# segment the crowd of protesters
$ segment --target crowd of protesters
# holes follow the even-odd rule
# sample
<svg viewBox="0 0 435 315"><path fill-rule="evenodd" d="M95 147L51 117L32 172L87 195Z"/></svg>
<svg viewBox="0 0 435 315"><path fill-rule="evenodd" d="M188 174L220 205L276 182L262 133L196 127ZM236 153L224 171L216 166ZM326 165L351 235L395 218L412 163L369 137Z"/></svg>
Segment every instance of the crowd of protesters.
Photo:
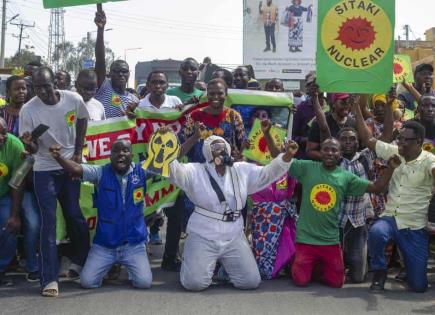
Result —
<svg viewBox="0 0 435 315"><path fill-rule="evenodd" d="M85 164L82 153L88 123L123 116L134 119L136 110L179 110L188 104L198 104L200 97L207 96L207 104L190 112L178 136L181 143L179 158L185 156L189 163L171 162L169 180L181 190L173 206L162 210L167 218L165 247L161 266L164 271L180 272L180 282L185 289L194 291L205 290L214 280L230 282L239 289L256 289L263 280L287 276L298 286L306 286L312 281L320 281L333 288L340 288L346 283L363 283L370 272L372 291L383 291L390 265L402 266L396 280L406 282L410 290L423 293L428 287L427 270L430 234L435 234L430 222L434 218L433 179L435 175L435 96L432 86L433 66L422 63L415 68L415 84L402 83L383 94L365 95L341 93L322 93L316 83L316 72L308 73L293 119L292 139L279 148L270 132L275 122L267 110L258 108L251 117L261 119L261 130L273 159L266 167L247 160L242 153L249 144L247 126L253 127L237 110L224 106L229 89L260 90L262 85L254 78L251 67L239 66L234 71L213 67L209 57L200 65L194 58L186 58L180 65L181 86L169 90L166 74L158 69L149 73L145 89L139 94L127 87L130 73L128 63L122 60L114 61L106 74L104 35L106 20L105 12L99 11L94 18L97 29L95 69L82 70L72 86L71 76L65 70L54 73L50 68L34 62L27 65L24 76L11 76L6 83L7 101L0 111L0 285L13 285L7 273L19 257L25 257L26 280L40 282L42 296L59 296L59 275L80 281L82 288L98 288L106 277L116 277L124 265L134 288L150 288L153 280L147 252L147 239L154 245L162 244L159 234L162 220L154 220L148 230L143 213L147 178L153 176L133 161L132 144L122 138L111 144L110 163L100 166ZM96 187L95 203L98 213L97 229L91 246L88 226L79 205L81 181L92 182ZM66 220L67 250L56 242L56 219L58 203ZM8 185L11 179L30 158L34 160L33 168L19 185ZM273 78L265 84L264 90L273 93L284 93L283 81ZM66 274L61 274L60 259L65 253L70 258ZM42 124L49 128L36 137L35 130ZM178 243L187 234L182 256ZM170 131L163 127L155 131L163 136Z"/></svg>

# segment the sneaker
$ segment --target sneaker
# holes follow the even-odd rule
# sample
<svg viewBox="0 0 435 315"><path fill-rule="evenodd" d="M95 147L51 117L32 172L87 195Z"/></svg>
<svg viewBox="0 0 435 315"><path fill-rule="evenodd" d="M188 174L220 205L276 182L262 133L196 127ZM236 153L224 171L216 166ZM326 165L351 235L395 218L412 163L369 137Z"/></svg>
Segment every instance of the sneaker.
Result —
<svg viewBox="0 0 435 315"><path fill-rule="evenodd" d="M13 285L13 281L9 278L6 278L5 272L0 272L0 287L3 286L11 286Z"/></svg>
<svg viewBox="0 0 435 315"><path fill-rule="evenodd" d="M152 245L161 245L163 244L162 240L159 235L159 233L154 233L156 234L150 234L149 239L149 243Z"/></svg>
<svg viewBox="0 0 435 315"><path fill-rule="evenodd" d="M67 275L68 280L78 280L80 278L80 274L75 270L72 269L68 270Z"/></svg>
<svg viewBox="0 0 435 315"><path fill-rule="evenodd" d="M36 271L28 273L27 272L26 279L29 283L30 282L38 282L40 280L39 271Z"/></svg>
<svg viewBox="0 0 435 315"><path fill-rule="evenodd" d="M387 270L375 270L373 276L372 283L370 287L370 290L373 292L380 292L384 291L384 287L387 276Z"/></svg>
<svg viewBox="0 0 435 315"><path fill-rule="evenodd" d="M164 256L162 262L161 267L163 270L170 271L179 272L181 268L181 260L176 257L172 257Z"/></svg>
<svg viewBox="0 0 435 315"><path fill-rule="evenodd" d="M263 51L264 52L270 51L270 47L266 47Z"/></svg>

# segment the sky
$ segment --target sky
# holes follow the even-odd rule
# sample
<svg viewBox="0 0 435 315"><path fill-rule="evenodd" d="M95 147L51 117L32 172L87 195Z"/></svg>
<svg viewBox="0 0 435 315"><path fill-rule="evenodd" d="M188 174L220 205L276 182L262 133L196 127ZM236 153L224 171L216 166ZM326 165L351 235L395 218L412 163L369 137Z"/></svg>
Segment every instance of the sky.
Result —
<svg viewBox="0 0 435 315"><path fill-rule="evenodd" d="M105 39L118 58L126 58L132 69L138 61L169 58L176 59L183 59L187 57L193 57L200 61L206 56L210 56L214 63L222 65L236 65L242 63L243 35L243 0L128 0L130 1L109 3L103 5L108 20L106 28L114 29L105 33ZM25 29L24 34L29 37L23 40L23 45L33 46L35 53L47 57L48 37L48 28L50 17L49 10L43 8L42 0L8 0L7 9L8 19L17 14L21 15L13 22L22 22L28 24L35 22L35 27ZM409 0L396 0L396 20L395 37L400 36L404 38L403 25L408 24L411 28L411 39L424 38L424 32L435 25L435 0L413 0L411 5ZM95 5L82 6L65 8L65 26L66 40L76 43L88 33L97 30L93 20L95 12ZM12 34L19 35L18 26L8 25L6 36L6 56L14 55L18 48L18 40ZM135 50L128 50L132 48L142 48Z"/></svg>

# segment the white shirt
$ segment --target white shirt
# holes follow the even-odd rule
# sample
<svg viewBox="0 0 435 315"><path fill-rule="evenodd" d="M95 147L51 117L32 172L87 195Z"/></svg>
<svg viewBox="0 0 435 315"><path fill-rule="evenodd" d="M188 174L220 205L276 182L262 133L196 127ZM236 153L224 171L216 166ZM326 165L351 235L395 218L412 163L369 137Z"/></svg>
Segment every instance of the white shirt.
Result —
<svg viewBox="0 0 435 315"><path fill-rule="evenodd" d="M170 165L170 176L169 180L184 191L188 197L195 205L208 210L219 213L223 213L225 209L222 209L221 205L215 191L212 188L205 166L220 187L230 208L235 211L236 205L236 200L230 173L228 167L223 177L218 175L213 164L206 164L194 163L182 164L175 160ZM280 155L264 167L244 162L240 162L234 163L233 167L238 175L241 200L244 207L248 196L263 189L273 182L277 180L287 172L292 162L287 163L282 160L282 153ZM187 228L187 232L197 234L209 240L231 240L243 231L243 219L241 215L236 222L226 222L204 216L195 212L194 211L189 220Z"/></svg>
<svg viewBox="0 0 435 315"><path fill-rule="evenodd" d="M74 153L76 136L76 125L77 119L88 119L89 117L85 104L81 96L77 93L64 90L56 90L60 97L58 104L52 105L47 105L40 100L37 96L33 98L22 107L19 118L19 133L21 137L25 131L32 132L38 125L43 124L49 126L49 129L39 138L38 143L39 148L35 156L34 171L49 171L62 169L62 167L54 160L49 152L49 148L55 144L59 144L61 148L60 154L66 159L71 159Z"/></svg>
<svg viewBox="0 0 435 315"><path fill-rule="evenodd" d="M92 98L88 101L84 103L88 111L89 115L89 121L99 121L104 120L106 119L104 107L103 107L102 103L94 98Z"/></svg>
<svg viewBox="0 0 435 315"><path fill-rule="evenodd" d="M177 96L167 95L165 93L165 98L163 103L162 104L158 109L159 109L166 108L174 108L178 105L182 104L182 102ZM145 98L141 100L139 104L139 108L145 108L150 107L156 109L158 108L156 107L152 104L151 103L149 99L151 94L147 94Z"/></svg>

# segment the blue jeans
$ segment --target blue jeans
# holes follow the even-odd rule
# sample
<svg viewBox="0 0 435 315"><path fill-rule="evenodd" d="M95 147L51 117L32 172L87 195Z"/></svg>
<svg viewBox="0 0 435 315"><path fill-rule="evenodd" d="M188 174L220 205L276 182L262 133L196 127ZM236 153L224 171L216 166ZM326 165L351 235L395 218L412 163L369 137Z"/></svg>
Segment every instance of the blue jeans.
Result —
<svg viewBox="0 0 435 315"><path fill-rule="evenodd" d="M41 279L41 286L44 287L48 284L54 281L58 282L59 264L57 255L56 236L56 217L57 199L59 202L66 222L73 247L73 257L71 257L72 263L80 266L84 266L89 249L89 233L88 226L79 206L80 188L80 181L72 180L69 174L62 170L56 170L54 171L34 171L34 178L35 194L39 205L41 221L40 234L40 245L39 268Z"/></svg>
<svg viewBox="0 0 435 315"><path fill-rule="evenodd" d="M384 251L385 247L389 240L393 240L398 246L403 255L407 277L407 281L410 288L416 292L422 292L426 291L428 285L427 274L428 250L428 235L425 229L416 230L404 229L398 230L394 217L380 217L373 225L369 231L368 240L368 247L371 260L371 266L373 270L386 270L387 268Z"/></svg>
<svg viewBox="0 0 435 315"><path fill-rule="evenodd" d="M10 195L8 194L0 199L0 272L4 272L6 268L9 264L14 256L16 252L17 242L16 235L12 234L7 230L5 228L7 220L10 218L11 212L11 202Z"/></svg>
<svg viewBox="0 0 435 315"><path fill-rule="evenodd" d="M132 282L133 286L139 288L150 288L152 281L152 275L150 266L147 255L146 248L144 243L141 243L133 245L128 244L113 248L109 248L94 244L92 246L90 250L84 267L81 272L80 279L82 287L90 289L100 287L104 277L115 262L126 266L129 274L129 278Z"/></svg>
<svg viewBox="0 0 435 315"><path fill-rule="evenodd" d="M21 209L21 217L23 229L24 239L24 246L26 257L26 272L33 272L38 271L37 248L38 238L39 240L40 224L40 215L37 203L36 198L33 192L25 191L23 197Z"/></svg>

